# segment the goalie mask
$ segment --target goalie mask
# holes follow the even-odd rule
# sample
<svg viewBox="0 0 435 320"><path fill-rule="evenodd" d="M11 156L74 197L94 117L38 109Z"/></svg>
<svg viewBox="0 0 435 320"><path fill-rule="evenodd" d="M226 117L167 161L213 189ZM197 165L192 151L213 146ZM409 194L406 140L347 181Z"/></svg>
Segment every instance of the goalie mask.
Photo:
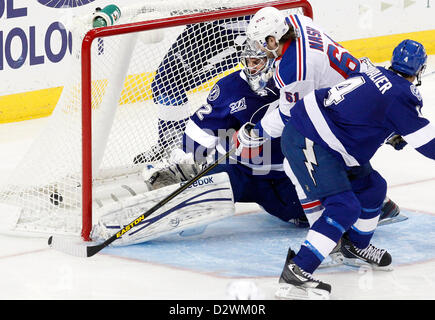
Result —
<svg viewBox="0 0 435 320"><path fill-rule="evenodd" d="M255 49L255 47L251 41L247 40L244 50L241 56L241 62L243 66L243 71L252 90L258 93L265 88L269 80L273 75L272 64L273 60L268 58L265 52L261 50Z"/></svg>

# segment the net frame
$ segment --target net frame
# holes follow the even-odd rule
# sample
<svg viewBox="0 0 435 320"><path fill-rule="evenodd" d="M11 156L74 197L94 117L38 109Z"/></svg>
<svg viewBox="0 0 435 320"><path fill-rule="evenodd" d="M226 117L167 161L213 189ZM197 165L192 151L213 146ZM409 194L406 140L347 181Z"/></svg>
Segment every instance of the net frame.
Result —
<svg viewBox="0 0 435 320"><path fill-rule="evenodd" d="M211 25L224 26L235 17L238 25L239 17L243 21L262 7L271 6L312 17L312 9L308 1L284 0L279 1L259 0L191 0L169 4L163 0L158 0L151 3L124 8L120 23L130 22L114 26L89 30L92 26L92 15L80 16L74 23L74 39L80 45L75 48L66 74L70 75L54 111L47 124L10 176L0 187L0 232L18 235L44 237L49 234L75 235L89 241L92 224L104 211L105 206L133 194L126 186L136 193L146 192L141 173L147 163L133 164L132 159L139 152L147 151L160 131L155 122L161 115L156 112L159 107L147 87L151 82L157 62L162 61L159 57L176 35L172 30L191 30L191 26ZM205 103L205 98L214 83L226 75L240 69L236 59L223 57L218 47L213 47L213 62L207 56L205 65L195 57L191 63L199 70L213 70L213 79L207 78L201 82L179 79L172 86L187 82L195 85L188 92L190 115ZM240 54L242 47L240 41L234 41L234 46L227 37L224 47ZM200 33L201 50L208 50L210 38ZM145 56L141 54L142 50L151 43L152 48ZM195 43L187 41L186 48L198 48ZM159 159L165 159L173 146L171 145ZM183 110L177 109L176 116L185 115ZM105 53L99 58L100 43ZM138 83L129 88L132 77ZM122 42L130 46L112 46ZM165 135L174 128L164 128ZM125 47L133 48L130 53ZM177 43L171 42L178 48L178 36ZM218 67L219 62L226 68ZM114 56L123 59L113 60ZM221 39L221 33L215 33ZM125 93L133 88L133 92Z"/></svg>

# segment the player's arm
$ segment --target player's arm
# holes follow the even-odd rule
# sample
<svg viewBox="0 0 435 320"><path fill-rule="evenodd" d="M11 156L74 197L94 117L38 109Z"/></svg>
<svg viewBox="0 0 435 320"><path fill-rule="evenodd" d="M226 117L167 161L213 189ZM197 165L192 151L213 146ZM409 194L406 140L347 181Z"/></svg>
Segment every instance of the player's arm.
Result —
<svg viewBox="0 0 435 320"><path fill-rule="evenodd" d="M214 152L215 148L218 143L219 139L217 133L210 129L201 127L194 119L190 119L186 125L186 128L182 140L183 141L182 150L187 154L191 154L193 160L198 162L202 162Z"/></svg>
<svg viewBox="0 0 435 320"><path fill-rule="evenodd" d="M172 184L188 180L195 175L208 163L212 162L217 157L216 148L221 138L222 132L225 133L227 128L238 127L240 124L229 114L229 110L226 99L231 92L222 93L221 87L225 89L225 84L231 82L225 78L214 86L209 95L205 104L198 108L190 118L186 125L182 138L182 143L181 148L172 150L168 161L148 166L143 170L143 176L144 180L149 182L153 190Z"/></svg>
<svg viewBox="0 0 435 320"><path fill-rule="evenodd" d="M189 180L199 172L208 163L212 162L216 155L215 149L219 141L219 131L221 128L225 129L226 123L225 115L218 111L221 109L218 104L214 110L214 104L208 103L198 109L188 122L183 135L181 148L172 150L168 160L145 167L142 175L144 180L147 181L153 190L169 185Z"/></svg>
<svg viewBox="0 0 435 320"><path fill-rule="evenodd" d="M240 125L238 121L229 113L230 110L225 103L225 101L216 100L211 102L209 98L206 104L201 107L196 111L188 122L183 137L183 151L192 154L195 161L200 162L209 161L213 155L222 135L226 134L226 130L233 128L238 128Z"/></svg>
<svg viewBox="0 0 435 320"><path fill-rule="evenodd" d="M435 126L429 122L427 125L415 131L403 136L403 139L410 145L415 148L418 152L427 157L435 160Z"/></svg>
<svg viewBox="0 0 435 320"><path fill-rule="evenodd" d="M255 126L251 127L251 124L247 124L241 128L237 134L237 139L232 139L237 141L238 155L240 155L249 158L259 153L263 144L269 139L281 137L284 128L290 117L290 109L307 94L313 90L314 90L314 82L311 80L306 80L302 81L295 81L289 85L285 86L280 89L280 99L276 102L277 107L265 115Z"/></svg>
<svg viewBox="0 0 435 320"><path fill-rule="evenodd" d="M265 115L261 121L256 124L255 128L258 132L260 136L270 138L276 138L281 136L286 123L290 117L290 112L291 108L307 94L315 89L313 80L304 80L302 81L296 81L280 89L279 107Z"/></svg>
<svg viewBox="0 0 435 320"><path fill-rule="evenodd" d="M392 104L388 117L395 129L395 132L402 138L395 137L400 143L401 139L425 156L435 160L435 126L421 114L422 103L420 95L415 87L411 87L414 96L418 98L405 99Z"/></svg>

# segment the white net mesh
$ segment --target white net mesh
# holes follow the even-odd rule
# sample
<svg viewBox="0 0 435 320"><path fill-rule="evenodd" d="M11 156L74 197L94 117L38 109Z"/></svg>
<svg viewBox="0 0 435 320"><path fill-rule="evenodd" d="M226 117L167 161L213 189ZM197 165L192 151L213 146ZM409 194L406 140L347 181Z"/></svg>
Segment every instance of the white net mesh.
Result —
<svg viewBox="0 0 435 320"><path fill-rule="evenodd" d="M240 68L239 60L248 16L178 27L174 27L99 39L93 42L92 53L92 80L93 210L96 214L105 203L147 190L140 176L143 163L167 157L169 151L179 144L184 125L190 114L202 105L211 87L218 79ZM71 58L71 69L59 71L69 73L71 80L64 88L56 108L50 118L48 124L4 186L0 190L0 202L20 207L19 219L12 224L12 230L34 233L80 234L82 226L81 183L82 176L81 87L80 51L76 49ZM120 23L133 22L253 4L267 1L242 1L207 0L203 1L186 1L169 4L165 1L155 1L143 6L121 9L123 14ZM91 28L90 19L82 19L75 31L75 44L79 43L85 32Z"/></svg>

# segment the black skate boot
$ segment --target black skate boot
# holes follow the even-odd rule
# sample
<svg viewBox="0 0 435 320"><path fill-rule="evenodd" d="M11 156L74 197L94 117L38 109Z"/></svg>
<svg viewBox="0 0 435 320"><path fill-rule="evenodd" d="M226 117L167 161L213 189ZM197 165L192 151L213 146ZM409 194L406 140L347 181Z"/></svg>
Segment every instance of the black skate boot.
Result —
<svg viewBox="0 0 435 320"><path fill-rule="evenodd" d="M371 244L365 249L359 249L355 247L349 239L344 235L341 240L341 246L340 250L343 256L343 262L345 265L356 266L370 266L376 270L391 271L392 269L391 262L392 264L392 257L385 249L381 249L377 248Z"/></svg>
<svg viewBox="0 0 435 320"><path fill-rule="evenodd" d="M379 219L378 225L383 225L403 221L409 219L405 215L400 212L400 210L399 206L390 199L387 197L384 201L381 211Z"/></svg>
<svg viewBox="0 0 435 320"><path fill-rule="evenodd" d="M380 215L379 220L385 220L383 219L393 218L399 215L400 213L400 209L397 204L392 201L391 199L387 198L386 198L383 204Z"/></svg>
<svg viewBox="0 0 435 320"><path fill-rule="evenodd" d="M310 273L306 272L297 266L292 260L296 253L290 249L289 249L285 265L279 280L279 288L274 295L279 299L295 299L299 300L316 299L328 299L331 291L331 286L316 279L314 279Z"/></svg>

